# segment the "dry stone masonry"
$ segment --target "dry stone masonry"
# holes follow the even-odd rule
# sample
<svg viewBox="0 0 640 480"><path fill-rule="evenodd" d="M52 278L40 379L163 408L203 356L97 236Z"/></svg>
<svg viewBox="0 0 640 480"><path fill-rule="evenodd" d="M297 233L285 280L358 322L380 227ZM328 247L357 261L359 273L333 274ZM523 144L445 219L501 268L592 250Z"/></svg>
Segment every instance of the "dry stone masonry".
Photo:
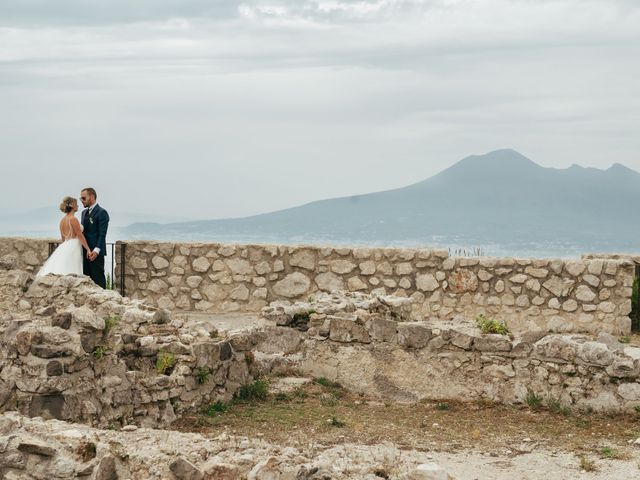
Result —
<svg viewBox="0 0 640 480"><path fill-rule="evenodd" d="M35 272L45 262L48 257L49 251L49 242L54 239L39 239L12 237L0 237L0 269L15 269L24 270L28 272Z"/></svg>
<svg viewBox="0 0 640 480"><path fill-rule="evenodd" d="M532 331L517 335L482 334L473 322L458 317L452 322L435 321L419 322L403 320L407 299L351 293L342 295L321 295L309 302L275 302L263 310L264 317L293 329L303 338L287 351L293 360L290 366L312 376L325 377L338 382L351 390L386 399L405 401L457 399L461 401L482 400L510 404L525 403L527 396L535 395L542 400L571 408L611 412L624 411L633 412L640 404L640 348L627 347L610 334L601 333L596 337L583 334L549 334L543 331Z"/></svg>
<svg viewBox="0 0 640 480"><path fill-rule="evenodd" d="M291 246L202 244L139 242L122 242L119 248L125 245L125 285L128 296L157 304L162 308L211 312L256 311L276 300L302 300L321 292L345 291L412 298L413 319L435 318L449 320L461 314L471 318L480 313L486 313L507 322L513 331L542 330L557 332L581 332L621 334L630 332L631 294L635 265L629 259L603 259L561 260L498 258L455 258L440 250L386 249Z"/></svg>
<svg viewBox="0 0 640 480"><path fill-rule="evenodd" d="M104 427L129 423L159 426L170 424L181 410L193 410L218 400L229 400L238 388L254 379L250 369L250 341L241 335L226 339L218 338L216 330L206 323L185 321L162 309L124 298L115 292L102 290L85 277L49 275L32 284L26 271L0 271L0 410L17 410L27 415L81 422Z"/></svg>

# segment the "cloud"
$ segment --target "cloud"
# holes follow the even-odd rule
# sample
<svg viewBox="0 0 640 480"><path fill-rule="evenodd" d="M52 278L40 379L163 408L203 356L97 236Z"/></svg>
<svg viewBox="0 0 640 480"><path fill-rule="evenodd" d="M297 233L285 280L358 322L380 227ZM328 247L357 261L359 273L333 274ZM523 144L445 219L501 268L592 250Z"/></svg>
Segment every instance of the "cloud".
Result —
<svg viewBox="0 0 640 480"><path fill-rule="evenodd" d="M561 167L575 163L605 167L617 160L640 170L640 141L633 128L640 122L640 87L635 80L640 74L640 4L619 0L501 0L241 1L65 1L3 0L0 4L0 136L5 186L0 196L3 203L31 185L37 192L27 200L37 207L52 200L51 183L95 183L115 202L135 200L136 208L151 211L160 207L175 215L193 206L205 206L211 217L255 213L335 195L346 195L399 186L423 179L464 156L504 147L514 147L541 163ZM87 172L87 163L101 168Z"/></svg>

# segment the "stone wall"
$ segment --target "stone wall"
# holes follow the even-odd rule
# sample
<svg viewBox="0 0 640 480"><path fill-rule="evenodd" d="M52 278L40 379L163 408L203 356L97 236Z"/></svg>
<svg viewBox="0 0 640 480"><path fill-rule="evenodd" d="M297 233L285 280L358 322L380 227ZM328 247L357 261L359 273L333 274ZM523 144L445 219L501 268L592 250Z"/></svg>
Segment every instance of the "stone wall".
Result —
<svg viewBox="0 0 640 480"><path fill-rule="evenodd" d="M23 271L0 271L0 411L17 410L26 415L88 423L102 427L132 424L155 426L169 425L182 410L197 410L218 400L228 401L241 386L252 381L250 343L244 335L222 339L210 324L177 318L167 311L122 297L116 292L102 290L86 277L49 275L32 283L30 275Z"/></svg>
<svg viewBox="0 0 640 480"><path fill-rule="evenodd" d="M350 390L388 400L414 402L422 400L488 401L509 404L527 404L527 398L537 397L540 402L586 411L633 412L640 406L640 346L631 347L619 342L617 338L602 332L597 337L583 334L550 334L540 331L517 335L483 334L472 321L459 317L453 322L432 321L414 322L399 321L406 306L400 299L372 297L357 293L343 295L321 296L313 302L276 302L263 310L265 317L298 332L299 339L292 337L282 349L292 361L287 367L297 369L304 374L336 381ZM262 341L257 344L257 351L274 349L273 344Z"/></svg>
<svg viewBox="0 0 640 480"><path fill-rule="evenodd" d="M154 302L163 308L212 312L256 311L277 299L306 299L321 291L345 290L410 297L414 300L413 318L452 319L457 313L472 317L479 313L485 313L508 322L511 329L517 331L542 329L557 332L605 332L621 334L630 332L631 290L634 273L633 263L623 259L583 259L579 260L492 258L453 258L444 250L344 248L301 246L199 244L147 242L119 242L118 249L125 247L125 279L126 295Z"/></svg>
<svg viewBox="0 0 640 480"><path fill-rule="evenodd" d="M48 257L49 253L49 243L58 239L39 239L15 237L0 237L0 268L7 269L18 269L33 272L38 270Z"/></svg>

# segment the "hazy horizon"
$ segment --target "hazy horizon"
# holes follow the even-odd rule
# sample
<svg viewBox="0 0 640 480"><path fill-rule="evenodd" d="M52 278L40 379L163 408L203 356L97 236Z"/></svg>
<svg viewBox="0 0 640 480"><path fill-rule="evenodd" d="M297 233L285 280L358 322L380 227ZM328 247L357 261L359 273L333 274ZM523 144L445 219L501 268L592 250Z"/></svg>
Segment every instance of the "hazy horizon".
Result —
<svg viewBox="0 0 640 480"><path fill-rule="evenodd" d="M61 197L90 184L98 190L101 204L113 211L132 211L198 218L229 218L273 211L318 200L397 188L428 178L466 156L511 147L545 167L565 168L574 163L603 169L616 162L640 171L640 140L633 125L640 124L640 62L640 3L621 0L466 1L460 0L264 1L176 1L104 2L71 0L61 2L6 0L0 4L0 155L4 182L0 197L0 211L24 211L58 203Z"/></svg>

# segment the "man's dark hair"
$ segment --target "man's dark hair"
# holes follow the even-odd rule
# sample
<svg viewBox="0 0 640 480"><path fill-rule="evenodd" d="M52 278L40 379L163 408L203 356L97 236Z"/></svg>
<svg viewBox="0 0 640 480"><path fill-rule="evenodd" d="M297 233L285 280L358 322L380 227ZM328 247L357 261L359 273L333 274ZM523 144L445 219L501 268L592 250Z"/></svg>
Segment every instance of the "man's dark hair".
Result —
<svg viewBox="0 0 640 480"><path fill-rule="evenodd" d="M95 198L97 199L97 193L95 189L91 187L86 187L88 188L85 188L81 191L85 191L87 192Z"/></svg>

